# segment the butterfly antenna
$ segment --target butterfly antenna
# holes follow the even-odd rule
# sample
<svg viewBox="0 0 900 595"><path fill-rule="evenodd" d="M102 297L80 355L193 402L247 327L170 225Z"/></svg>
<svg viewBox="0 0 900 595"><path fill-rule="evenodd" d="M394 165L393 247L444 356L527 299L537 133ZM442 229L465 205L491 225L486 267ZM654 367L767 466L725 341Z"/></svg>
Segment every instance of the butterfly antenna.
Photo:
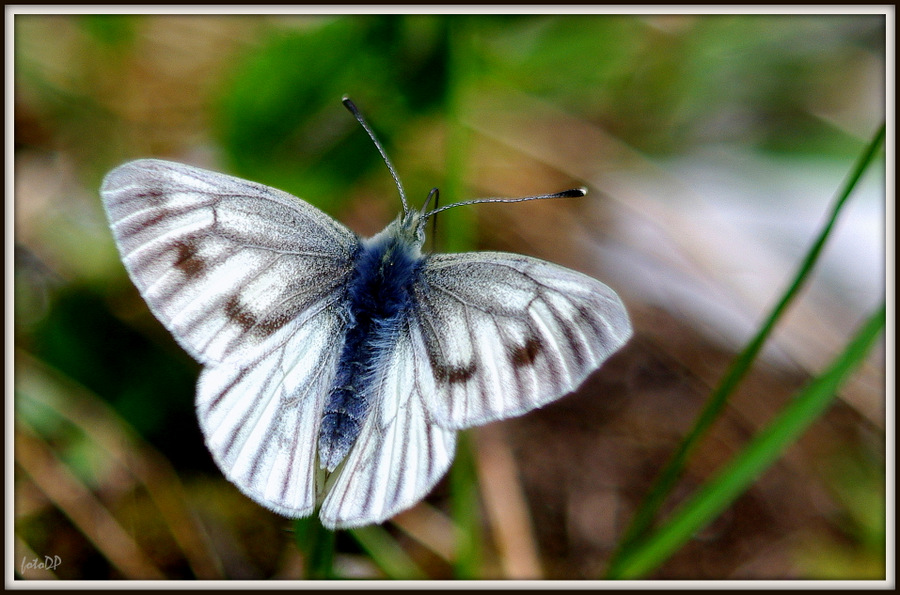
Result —
<svg viewBox="0 0 900 595"><path fill-rule="evenodd" d="M449 204L442 207L436 208L423 215L423 218L427 218L445 210L456 207L474 204L489 203L512 203L529 201L534 200L560 198L573 198L586 196L587 192L587 188L577 188L556 193L530 196L515 198L499 198L495 197L472 200Z"/></svg>
<svg viewBox="0 0 900 595"><path fill-rule="evenodd" d="M439 204L439 190L435 187L430 192L420 212L425 213L433 198L434 200L434 207L437 208ZM435 249L437 229L437 219L436 217L432 219L432 233L430 234L432 251ZM423 216L423 220L427 221L427 217Z"/></svg>
<svg viewBox="0 0 900 595"><path fill-rule="evenodd" d="M381 144L355 104L351 101L349 97L345 96L342 99L343 105L350 111L364 129L377 148L392 176L398 189L400 196L404 213L408 212L408 206L404 189L395 169Z"/></svg>

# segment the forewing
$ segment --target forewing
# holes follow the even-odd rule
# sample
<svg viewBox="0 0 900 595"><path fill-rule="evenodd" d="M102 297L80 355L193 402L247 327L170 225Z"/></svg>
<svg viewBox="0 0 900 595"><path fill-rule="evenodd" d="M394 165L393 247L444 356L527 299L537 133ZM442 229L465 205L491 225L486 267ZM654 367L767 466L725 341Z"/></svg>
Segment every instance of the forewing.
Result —
<svg viewBox="0 0 900 595"><path fill-rule="evenodd" d="M455 449L455 432L438 426L425 404L426 392L432 384L427 356L413 345L408 327L400 328L395 346L377 368L378 372L369 398L372 408L357 440L344 462L333 475L320 514L322 524L332 529L379 523L412 506L423 499L449 468Z"/></svg>
<svg viewBox="0 0 900 595"><path fill-rule="evenodd" d="M236 366L233 362L205 368L198 383L197 414L208 447L221 470L240 490L263 506L290 517L301 517L312 513L316 503L316 450L324 400L333 381L341 346L335 339L344 333L344 319L327 304L303 323L292 324L273 335L265 350L257 350L258 357Z"/></svg>
<svg viewBox="0 0 900 595"><path fill-rule="evenodd" d="M180 164L155 160L144 160L127 163L109 173L100 190L124 264L153 312L188 352L205 365L199 381L196 402L199 421L211 453L226 476L253 500L288 517L310 515L316 503L316 445L324 399L333 381L345 329L344 287L352 265L351 256L358 242L354 234L318 210L293 196L255 183Z"/></svg>
<svg viewBox="0 0 900 595"><path fill-rule="evenodd" d="M215 364L237 354L242 359L291 322L303 322L319 305L345 283L351 267L351 255L358 241L353 233L314 207L284 192L233 177L180 164L157 160L142 160L126 163L108 174L100 190L123 262L152 311L191 355L204 364Z"/></svg>
<svg viewBox="0 0 900 595"><path fill-rule="evenodd" d="M482 252L462 254L443 254L430 257L415 288L416 306L411 326L413 341L426 354L434 385L424 392L428 409L440 424L450 428L462 428L521 414L552 401L577 388L586 377L627 341L631 334L631 325L621 300L609 287L586 275L530 257L501 253Z"/></svg>

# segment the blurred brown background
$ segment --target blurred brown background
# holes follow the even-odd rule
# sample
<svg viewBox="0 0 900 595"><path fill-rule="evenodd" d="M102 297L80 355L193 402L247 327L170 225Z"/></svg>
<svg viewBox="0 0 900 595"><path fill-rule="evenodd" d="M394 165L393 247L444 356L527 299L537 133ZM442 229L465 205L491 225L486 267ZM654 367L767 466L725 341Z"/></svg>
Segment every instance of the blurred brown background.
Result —
<svg viewBox="0 0 900 595"><path fill-rule="evenodd" d="M203 444L192 408L197 367L148 311L119 262L97 192L103 174L130 158L157 157L199 165L279 187L316 204L363 235L378 232L400 209L393 184L371 143L338 102L345 92L360 106L385 144L415 205L436 185L445 201L551 192L586 184L587 198L453 209L439 219L436 250L500 249L537 256L593 275L618 291L634 319L635 337L576 393L526 416L470 431L453 473L423 504L383 526L400 562L413 564L422 577L599 579L632 515L733 358L781 294L821 225L837 188L885 115L885 17L881 15L269 16L67 15L17 14L14 19L15 355L14 572L26 579L189 578L299 578L305 566L290 523L247 500L218 472ZM885 574L885 352L882 344L840 393L832 408L746 494L650 577L665 579L883 578ZM727 461L839 352L859 323L885 296L884 159L864 177L827 247L822 264L696 455L666 509L685 499ZM352 537L340 534L335 568L344 577L386 577L385 566ZM455 534L453 506L472 485L471 532ZM24 561L60 558L55 568L25 568ZM460 571L460 557L478 562Z"/></svg>

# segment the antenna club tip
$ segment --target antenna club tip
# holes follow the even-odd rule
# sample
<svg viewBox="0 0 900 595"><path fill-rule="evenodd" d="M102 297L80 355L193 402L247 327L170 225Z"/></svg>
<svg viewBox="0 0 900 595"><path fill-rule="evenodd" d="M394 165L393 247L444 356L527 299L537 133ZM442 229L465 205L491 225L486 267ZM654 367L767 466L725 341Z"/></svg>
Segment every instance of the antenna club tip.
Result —
<svg viewBox="0 0 900 595"><path fill-rule="evenodd" d="M587 187L578 187L580 188L571 189L566 191L560 192L558 196L562 198L570 198L581 197L585 196L588 192Z"/></svg>

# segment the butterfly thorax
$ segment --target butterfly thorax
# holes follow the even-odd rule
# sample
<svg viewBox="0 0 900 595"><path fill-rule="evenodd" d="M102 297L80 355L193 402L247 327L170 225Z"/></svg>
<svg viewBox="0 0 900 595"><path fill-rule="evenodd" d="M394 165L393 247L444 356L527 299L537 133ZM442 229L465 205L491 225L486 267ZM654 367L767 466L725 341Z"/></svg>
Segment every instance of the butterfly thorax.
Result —
<svg viewBox="0 0 900 595"><path fill-rule="evenodd" d="M326 401L319 437L320 466L332 472L347 454L360 433L372 405L371 390L381 363L388 353L413 304L412 288L421 270L422 259L416 229L418 222L406 217L397 220L376 236L360 242L353 257L353 273L346 289L346 310L347 330L333 385Z"/></svg>

